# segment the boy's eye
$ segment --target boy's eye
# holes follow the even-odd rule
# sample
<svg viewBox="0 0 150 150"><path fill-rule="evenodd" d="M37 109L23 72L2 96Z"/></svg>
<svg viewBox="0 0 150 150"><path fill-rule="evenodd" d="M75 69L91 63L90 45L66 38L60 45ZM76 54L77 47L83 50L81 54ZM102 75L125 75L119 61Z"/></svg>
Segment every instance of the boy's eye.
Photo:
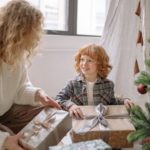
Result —
<svg viewBox="0 0 150 150"><path fill-rule="evenodd" d="M93 62L93 60L89 59L88 58L87 62Z"/></svg>
<svg viewBox="0 0 150 150"><path fill-rule="evenodd" d="M95 62L91 59L86 59L82 58L81 57L80 62L90 62L88 63L93 62Z"/></svg>
<svg viewBox="0 0 150 150"><path fill-rule="evenodd" d="M84 59L82 58L81 57L80 62L84 62Z"/></svg>

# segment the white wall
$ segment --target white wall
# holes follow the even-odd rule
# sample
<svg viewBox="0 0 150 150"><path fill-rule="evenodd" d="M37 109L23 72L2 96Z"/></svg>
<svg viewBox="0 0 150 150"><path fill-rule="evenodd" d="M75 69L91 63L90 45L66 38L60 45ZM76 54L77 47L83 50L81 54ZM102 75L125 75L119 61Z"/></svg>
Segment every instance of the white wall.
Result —
<svg viewBox="0 0 150 150"><path fill-rule="evenodd" d="M33 84L36 86L43 88L49 95L54 97L59 91L66 83L69 79L73 78L76 74L75 70L74 69L74 56L77 50L82 46L89 43L99 43L100 39L100 37L95 37L75 36L68 36L48 35L44 35L40 43L39 48L39 53L34 57L32 61L32 65L29 69L29 76Z"/></svg>

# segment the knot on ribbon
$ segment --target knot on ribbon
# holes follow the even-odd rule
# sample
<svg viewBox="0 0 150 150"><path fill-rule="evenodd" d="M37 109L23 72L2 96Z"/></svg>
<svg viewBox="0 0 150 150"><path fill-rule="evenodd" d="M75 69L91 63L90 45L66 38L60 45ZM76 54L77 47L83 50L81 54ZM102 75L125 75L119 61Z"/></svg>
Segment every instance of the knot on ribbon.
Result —
<svg viewBox="0 0 150 150"><path fill-rule="evenodd" d="M100 104L96 106L96 111L97 115L93 117L92 115L92 117L88 117L88 116L84 118L87 119L91 119L91 121L87 124L78 130L77 132L81 134L85 132L87 132L91 130L93 128L99 123L105 127L109 126L108 125L108 123L104 116L106 115L108 109L106 105L105 107L101 102Z"/></svg>
<svg viewBox="0 0 150 150"><path fill-rule="evenodd" d="M33 136L38 134L42 128L48 129L52 126L50 126L53 121L55 120L55 116L54 116L56 113L56 111L51 112L53 113L48 114L44 120L42 121L41 121L37 119L33 120L33 124L32 129L28 130L30 131L25 131L24 134L24 139L26 139L26 141L30 141L28 140Z"/></svg>

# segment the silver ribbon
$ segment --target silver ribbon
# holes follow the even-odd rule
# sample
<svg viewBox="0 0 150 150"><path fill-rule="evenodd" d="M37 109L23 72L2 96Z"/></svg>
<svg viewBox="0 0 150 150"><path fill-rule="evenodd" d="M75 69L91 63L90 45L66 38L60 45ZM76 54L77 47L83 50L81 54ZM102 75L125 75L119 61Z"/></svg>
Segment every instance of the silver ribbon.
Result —
<svg viewBox="0 0 150 150"><path fill-rule="evenodd" d="M48 114L46 118L42 121L38 120L39 119L33 120L33 125L31 130L29 131L25 131L24 134L24 139L27 141L29 141L32 136L39 134L40 130L43 128L48 129L52 127L50 125L55 119L54 115L58 112L56 111L51 112L53 113Z"/></svg>
<svg viewBox="0 0 150 150"><path fill-rule="evenodd" d="M93 128L99 123L105 127L109 126L108 125L108 123L104 116L106 115L108 107L107 109L107 106L104 106L101 102L96 108L97 115L95 116L88 116L84 118L88 120L90 119L91 120L89 124L87 124L78 130L77 132L80 133L88 132L89 131Z"/></svg>

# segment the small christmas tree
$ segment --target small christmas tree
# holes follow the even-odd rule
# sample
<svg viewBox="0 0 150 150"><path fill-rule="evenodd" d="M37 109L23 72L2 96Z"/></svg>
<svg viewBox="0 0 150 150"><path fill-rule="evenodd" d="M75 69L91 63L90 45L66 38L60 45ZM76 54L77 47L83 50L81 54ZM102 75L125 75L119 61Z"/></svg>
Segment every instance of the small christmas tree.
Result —
<svg viewBox="0 0 150 150"><path fill-rule="evenodd" d="M140 106L136 105L129 109L129 115L130 119L136 130L128 135L128 138L127 138L129 142L134 142L140 140L142 141L143 140L147 137L150 137L150 103L146 102L145 105L146 111L144 112ZM150 72L148 71L141 71L138 76L136 80L135 81L136 86L137 84L137 89L140 94L146 94L148 91L150 94ZM144 143L142 147L143 150L150 150L150 142L148 143ZM147 70L150 70L150 59L145 61L145 65L147 66ZM150 43L150 39L148 39L149 44Z"/></svg>

